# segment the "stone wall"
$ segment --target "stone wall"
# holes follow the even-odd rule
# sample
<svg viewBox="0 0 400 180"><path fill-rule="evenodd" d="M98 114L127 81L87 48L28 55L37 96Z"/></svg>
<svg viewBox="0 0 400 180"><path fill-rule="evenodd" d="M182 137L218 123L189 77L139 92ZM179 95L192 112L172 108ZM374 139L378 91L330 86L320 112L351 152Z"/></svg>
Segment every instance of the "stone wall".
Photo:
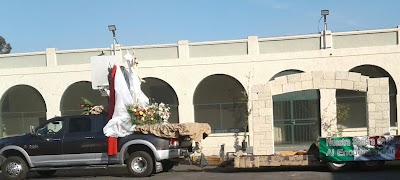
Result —
<svg viewBox="0 0 400 180"><path fill-rule="evenodd" d="M386 134L390 132L390 114L389 91L389 78L370 78L368 80L367 103L367 112L368 123L367 121L368 129L368 135L381 135Z"/></svg>
<svg viewBox="0 0 400 180"><path fill-rule="evenodd" d="M263 85L254 85L252 88L252 109L251 113L253 122L251 128L250 126L250 131L253 131L253 136L252 141L253 147L253 153L256 155L273 154L274 150L274 143L273 120L273 116L272 99L271 88L267 83Z"/></svg>

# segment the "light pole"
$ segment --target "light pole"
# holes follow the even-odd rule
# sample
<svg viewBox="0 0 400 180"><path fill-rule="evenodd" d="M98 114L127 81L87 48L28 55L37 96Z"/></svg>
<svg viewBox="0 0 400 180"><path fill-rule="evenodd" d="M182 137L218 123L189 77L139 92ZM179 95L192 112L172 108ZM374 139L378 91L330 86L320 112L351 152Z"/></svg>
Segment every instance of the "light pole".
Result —
<svg viewBox="0 0 400 180"><path fill-rule="evenodd" d="M114 25L108 25L109 32L110 30L113 34L113 55L115 55L115 49L116 37L115 33L116 29L116 26Z"/></svg>
<svg viewBox="0 0 400 180"><path fill-rule="evenodd" d="M326 33L327 29L326 16L329 15L329 10L321 10L321 15L324 16L324 31L323 35L324 41L323 40L324 44L324 49L326 49Z"/></svg>

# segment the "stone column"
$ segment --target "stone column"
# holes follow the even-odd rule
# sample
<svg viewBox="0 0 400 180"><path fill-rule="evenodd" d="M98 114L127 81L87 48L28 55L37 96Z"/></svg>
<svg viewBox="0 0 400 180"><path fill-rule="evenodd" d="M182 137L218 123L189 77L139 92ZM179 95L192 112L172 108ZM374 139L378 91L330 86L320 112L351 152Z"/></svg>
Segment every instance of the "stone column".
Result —
<svg viewBox="0 0 400 180"><path fill-rule="evenodd" d="M372 78L368 79L367 103L367 116L368 122L367 120L368 134L370 136L378 135L382 135L390 133L390 114L389 91L389 80L386 76L385 78Z"/></svg>
<svg viewBox="0 0 400 180"><path fill-rule="evenodd" d="M270 87L267 83L263 85L255 85L251 88L252 90L252 97L251 101L253 109L251 113L252 119L252 127L250 127L251 134L253 134L252 142L253 146L253 155L270 155L274 153L274 142L273 119L272 96L271 92Z"/></svg>
<svg viewBox="0 0 400 180"><path fill-rule="evenodd" d="M48 67L57 66L57 60L56 51L55 53L56 49L54 48L47 48L46 51L46 64Z"/></svg>
<svg viewBox="0 0 400 180"><path fill-rule="evenodd" d="M325 36L324 33L324 31L321 32L321 39L320 37L321 45L321 49L329 49L333 47L332 38L332 31L328 30L325 32Z"/></svg>
<svg viewBox="0 0 400 180"><path fill-rule="evenodd" d="M182 40L178 41L178 58L181 59L189 59L189 48L188 41L186 40Z"/></svg>
<svg viewBox="0 0 400 180"><path fill-rule="evenodd" d="M248 54L251 55L255 55L259 54L259 46L258 37L256 36L248 36L248 44L247 42L248 48Z"/></svg>
<svg viewBox="0 0 400 180"><path fill-rule="evenodd" d="M320 89L320 99L321 129L321 137L329 137L333 136L338 133L337 132L337 116L336 89Z"/></svg>
<svg viewBox="0 0 400 180"><path fill-rule="evenodd" d="M194 123L195 119L194 113L193 98L193 94L185 92L178 92L177 90L177 96L179 100L178 112L179 114L179 123Z"/></svg>
<svg viewBox="0 0 400 180"><path fill-rule="evenodd" d="M50 90L46 91L41 91L41 94L46 105L46 111L47 109L46 115L47 120L56 116L61 116L60 106L63 93L63 91L61 90L55 90L53 91ZM60 88L58 89L62 89L64 88Z"/></svg>

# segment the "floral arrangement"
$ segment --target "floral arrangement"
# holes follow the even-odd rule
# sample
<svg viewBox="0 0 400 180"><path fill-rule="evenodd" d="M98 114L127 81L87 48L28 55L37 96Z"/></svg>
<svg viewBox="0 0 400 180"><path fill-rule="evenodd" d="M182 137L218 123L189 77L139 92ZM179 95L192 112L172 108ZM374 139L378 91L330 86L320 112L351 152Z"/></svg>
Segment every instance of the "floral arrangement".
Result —
<svg viewBox="0 0 400 180"><path fill-rule="evenodd" d="M170 116L170 107L167 105L163 103L157 104L159 103L153 103L146 107L143 107L138 104L130 105L127 106L128 113L130 114L132 124L137 125L155 124L168 123L168 120Z"/></svg>
<svg viewBox="0 0 400 180"><path fill-rule="evenodd" d="M104 112L104 107L102 105L96 106L89 100L85 98L81 97L81 98L83 102L84 103L79 105L83 108L83 110L82 114L85 115L90 115L88 114L96 115L100 114Z"/></svg>

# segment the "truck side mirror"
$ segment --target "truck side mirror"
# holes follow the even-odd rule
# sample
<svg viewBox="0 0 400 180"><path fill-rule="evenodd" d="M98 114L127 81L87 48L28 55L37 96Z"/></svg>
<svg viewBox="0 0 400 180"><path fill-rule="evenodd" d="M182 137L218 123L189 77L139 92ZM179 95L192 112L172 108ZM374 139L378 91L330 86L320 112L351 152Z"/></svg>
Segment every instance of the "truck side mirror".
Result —
<svg viewBox="0 0 400 180"><path fill-rule="evenodd" d="M30 128L30 133L33 135L35 135L35 126L31 125Z"/></svg>

